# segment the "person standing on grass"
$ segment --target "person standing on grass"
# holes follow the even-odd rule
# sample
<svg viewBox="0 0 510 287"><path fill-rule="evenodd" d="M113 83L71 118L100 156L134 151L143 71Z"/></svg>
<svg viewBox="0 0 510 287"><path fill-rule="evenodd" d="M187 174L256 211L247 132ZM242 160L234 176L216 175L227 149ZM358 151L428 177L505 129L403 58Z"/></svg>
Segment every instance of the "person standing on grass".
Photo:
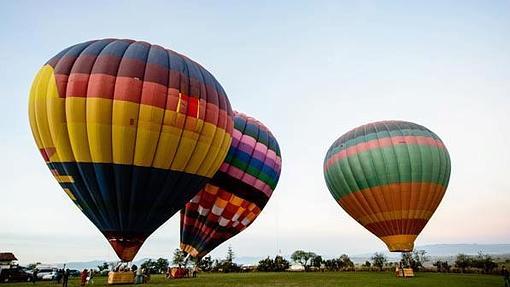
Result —
<svg viewBox="0 0 510 287"><path fill-rule="evenodd" d="M150 280L150 268L145 268L144 271L144 283L148 283Z"/></svg>
<svg viewBox="0 0 510 287"><path fill-rule="evenodd" d="M62 269L58 269L57 272L56 276L57 284L60 284L61 282L64 270Z"/></svg>
<svg viewBox="0 0 510 287"><path fill-rule="evenodd" d="M62 282L62 286L65 287L69 286L68 285L68 283L70 272L70 270L68 269L66 269L63 274Z"/></svg>
<svg viewBox="0 0 510 287"><path fill-rule="evenodd" d="M198 267L199 266L195 265L192 272L192 277L195 278L196 278L198 271Z"/></svg>
<svg viewBox="0 0 510 287"><path fill-rule="evenodd" d="M38 270L37 268L34 268L32 274L32 279L31 277L32 284L35 284L37 278Z"/></svg>
<svg viewBox="0 0 510 287"><path fill-rule="evenodd" d="M505 266L503 266L501 272L502 275L504 280L504 286L506 287L510 287L510 274L508 270L507 270Z"/></svg>
<svg viewBox="0 0 510 287"><path fill-rule="evenodd" d="M93 275L94 277L94 271L92 268L89 273L89 276L87 278L87 285L90 284L94 284Z"/></svg>
<svg viewBox="0 0 510 287"><path fill-rule="evenodd" d="M80 286L84 287L87 281L88 274L88 270L86 269L85 269L81 272L80 277Z"/></svg>
<svg viewBox="0 0 510 287"><path fill-rule="evenodd" d="M143 268L138 268L137 270L136 268L135 275L136 273L135 278L135 284L140 284L144 283L143 280L144 282Z"/></svg>

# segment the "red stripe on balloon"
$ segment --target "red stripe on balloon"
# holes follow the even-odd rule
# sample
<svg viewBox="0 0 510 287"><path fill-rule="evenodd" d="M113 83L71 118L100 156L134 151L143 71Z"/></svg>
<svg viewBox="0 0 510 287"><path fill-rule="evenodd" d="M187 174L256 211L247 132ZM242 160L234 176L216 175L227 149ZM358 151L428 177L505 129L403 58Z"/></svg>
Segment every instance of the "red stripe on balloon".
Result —
<svg viewBox="0 0 510 287"><path fill-rule="evenodd" d="M353 146L343 149L332 156L328 159L325 165L325 170L329 169L331 165L347 157L363 152L375 149L387 147L394 145L405 144L410 144L427 145L439 147L444 149L444 144L439 140L437 140L431 137L423 136L394 136L390 137L382 138L359 143Z"/></svg>

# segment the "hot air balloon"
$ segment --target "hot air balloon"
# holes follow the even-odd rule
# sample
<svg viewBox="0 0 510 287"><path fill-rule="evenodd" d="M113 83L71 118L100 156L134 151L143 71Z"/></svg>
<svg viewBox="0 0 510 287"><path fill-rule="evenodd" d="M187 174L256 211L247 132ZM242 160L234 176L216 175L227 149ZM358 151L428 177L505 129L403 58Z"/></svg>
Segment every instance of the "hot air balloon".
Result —
<svg viewBox="0 0 510 287"><path fill-rule="evenodd" d="M278 143L267 127L255 119L240 113L235 112L233 137L232 144L225 160L213 178L185 207L181 212L181 249L198 260L223 242L242 231L254 221L268 201L277 184L281 169L281 157Z"/></svg>
<svg viewBox="0 0 510 287"><path fill-rule="evenodd" d="M131 261L147 237L181 208L212 178L222 163L229 149L233 127L233 113L224 90L211 74L198 64L184 56L156 45L132 40L104 39L78 44L65 49L47 62L40 70L35 78L30 92L29 115L32 132L37 146L51 172L70 198L104 235L122 261Z"/></svg>
<svg viewBox="0 0 510 287"><path fill-rule="evenodd" d="M416 239L438 206L446 190L450 174L450 159L447 149L439 137L427 128L410 122L400 121L382 121L364 125L349 131L334 142L328 151L324 163L324 174L327 185L334 198L345 211L363 226L382 240L392 252L405 252L412 251Z"/></svg>

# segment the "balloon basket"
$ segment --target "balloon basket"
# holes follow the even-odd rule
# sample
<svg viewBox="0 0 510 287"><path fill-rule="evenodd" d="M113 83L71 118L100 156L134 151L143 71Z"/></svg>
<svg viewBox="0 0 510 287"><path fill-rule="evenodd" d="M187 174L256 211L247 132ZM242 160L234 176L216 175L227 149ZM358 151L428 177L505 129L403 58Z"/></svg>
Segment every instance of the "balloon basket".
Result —
<svg viewBox="0 0 510 287"><path fill-rule="evenodd" d="M187 268L177 267L169 267L167 273L167 278L170 279L176 279L189 278L189 271Z"/></svg>
<svg viewBox="0 0 510 287"><path fill-rule="evenodd" d="M113 272L109 272L108 277L108 282L107 280L108 285L132 284L134 284L134 272L130 271L119 271L115 272L111 271Z"/></svg>
<svg viewBox="0 0 510 287"><path fill-rule="evenodd" d="M395 274L397 278L398 277L406 278L415 277L414 272L412 268L396 268Z"/></svg>

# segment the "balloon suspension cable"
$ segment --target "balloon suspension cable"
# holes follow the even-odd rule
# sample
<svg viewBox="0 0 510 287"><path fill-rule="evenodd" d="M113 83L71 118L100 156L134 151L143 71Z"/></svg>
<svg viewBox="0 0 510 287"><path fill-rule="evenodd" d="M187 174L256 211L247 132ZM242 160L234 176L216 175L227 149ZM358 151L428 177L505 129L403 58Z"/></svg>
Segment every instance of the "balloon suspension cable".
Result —
<svg viewBox="0 0 510 287"><path fill-rule="evenodd" d="M132 262L131 261L127 261L119 260L116 265L115 264L112 271L116 272L121 271L130 270L132 266Z"/></svg>
<svg viewBox="0 0 510 287"><path fill-rule="evenodd" d="M187 254L184 260L184 265L187 266L188 261L191 255L188 253Z"/></svg>

